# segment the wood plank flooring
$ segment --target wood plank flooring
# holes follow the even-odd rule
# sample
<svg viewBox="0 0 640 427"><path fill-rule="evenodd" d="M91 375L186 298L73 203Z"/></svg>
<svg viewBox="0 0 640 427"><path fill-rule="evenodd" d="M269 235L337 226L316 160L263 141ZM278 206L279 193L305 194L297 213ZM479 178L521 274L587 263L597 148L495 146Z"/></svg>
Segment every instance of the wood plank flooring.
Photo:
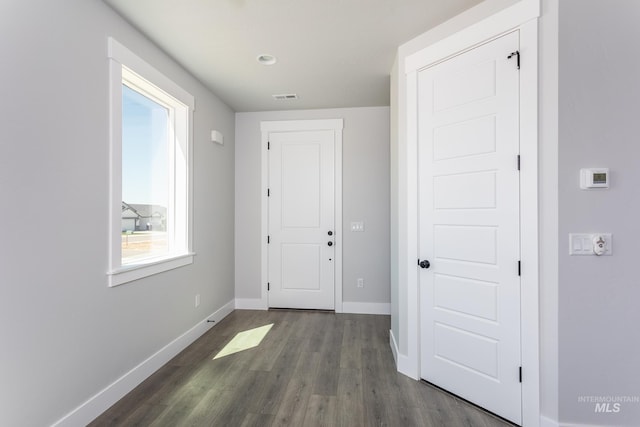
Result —
<svg viewBox="0 0 640 427"><path fill-rule="evenodd" d="M302 426L403 426L443 426L498 427L511 425L435 388L397 373L389 345L389 316L382 316L284 311L235 311L91 423L91 426ZM219 358L213 359L238 333L269 324L274 325L258 346Z"/></svg>

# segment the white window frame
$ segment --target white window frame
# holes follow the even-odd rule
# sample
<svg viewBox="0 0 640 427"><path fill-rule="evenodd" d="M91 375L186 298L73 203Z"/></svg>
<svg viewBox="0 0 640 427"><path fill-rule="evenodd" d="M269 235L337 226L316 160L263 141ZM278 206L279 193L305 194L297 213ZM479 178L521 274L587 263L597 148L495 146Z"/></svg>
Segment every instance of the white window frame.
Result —
<svg viewBox="0 0 640 427"><path fill-rule="evenodd" d="M109 256L108 285L112 287L193 263L192 235L192 124L195 102L194 97L152 66L114 39L108 38L108 47L110 90L110 155ZM156 94L154 100L166 105L170 104L175 113L170 118L174 127L175 140L172 144L178 145L180 149L172 150L176 155L171 158L172 166L170 185L167 228L168 232L169 252L165 255L138 260L123 265L122 260L121 242L122 170L122 86L124 81L132 85L134 90L149 94Z"/></svg>

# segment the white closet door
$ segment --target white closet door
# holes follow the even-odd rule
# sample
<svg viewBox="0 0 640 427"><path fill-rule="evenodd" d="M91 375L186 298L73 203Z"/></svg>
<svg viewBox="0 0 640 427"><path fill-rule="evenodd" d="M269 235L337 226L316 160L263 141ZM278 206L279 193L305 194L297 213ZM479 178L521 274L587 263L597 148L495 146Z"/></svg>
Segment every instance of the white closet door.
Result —
<svg viewBox="0 0 640 427"><path fill-rule="evenodd" d="M514 32L418 73L419 197L420 258L430 262L430 268L420 268L421 374L423 378L515 423L521 423L521 385L519 375L521 360L520 332L519 211L519 74L515 57L506 59L510 53L518 50L519 36Z"/></svg>

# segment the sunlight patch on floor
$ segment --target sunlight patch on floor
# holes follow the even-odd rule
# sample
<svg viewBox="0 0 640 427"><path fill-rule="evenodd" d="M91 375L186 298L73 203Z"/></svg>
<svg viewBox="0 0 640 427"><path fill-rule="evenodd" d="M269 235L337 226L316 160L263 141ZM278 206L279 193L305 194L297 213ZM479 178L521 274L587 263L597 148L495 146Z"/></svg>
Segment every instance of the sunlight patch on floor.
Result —
<svg viewBox="0 0 640 427"><path fill-rule="evenodd" d="M237 334L213 359L214 360L236 353L253 348L258 346L273 326L273 324L269 324L267 325L244 331Z"/></svg>

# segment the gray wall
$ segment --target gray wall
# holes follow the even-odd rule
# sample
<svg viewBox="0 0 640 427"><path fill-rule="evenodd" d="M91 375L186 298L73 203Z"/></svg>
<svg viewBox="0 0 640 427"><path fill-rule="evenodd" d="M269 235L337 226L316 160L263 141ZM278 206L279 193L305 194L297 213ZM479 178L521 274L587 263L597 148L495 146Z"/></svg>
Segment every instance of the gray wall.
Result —
<svg viewBox="0 0 640 427"><path fill-rule="evenodd" d="M1 339L0 426L40 426L52 424L234 298L233 254L234 198L233 190L234 112L99 0L7 0L0 2L0 99L1 137L0 154L0 221L2 225L0 264L0 335ZM113 36L195 95L194 140L194 248L197 253L194 264L114 288L107 288L108 222L108 79L107 36ZM225 147L210 143L210 129L220 129L225 135ZM201 306L194 309L194 294L201 293Z"/></svg>
<svg viewBox="0 0 640 427"><path fill-rule="evenodd" d="M260 122L268 120L285 120L344 118L343 144L343 300L349 302L390 303L389 280L389 107L358 108L244 113L236 113L236 249L236 297L243 299L257 299L261 297L260 257L261 245L261 139ZM365 233L350 233L350 221L363 220L365 224ZM359 276L365 279L365 288L356 288L356 280Z"/></svg>
<svg viewBox="0 0 640 427"><path fill-rule="evenodd" d="M640 235L640 191L637 186L640 181L640 82L640 58L637 53L640 36L640 3L636 0L561 0L559 12L559 248L559 278L560 418L562 422L604 425L638 425L640 418L640 403L623 403L619 413L600 414L594 412L594 403L578 403L579 396L640 396L640 342L637 331L640 320L640 285L638 277L638 251L634 236ZM572 257L568 255L568 234L574 232L613 232L613 257ZM611 189L603 191L584 191L579 189L579 169L583 167L609 167L611 171Z"/></svg>

